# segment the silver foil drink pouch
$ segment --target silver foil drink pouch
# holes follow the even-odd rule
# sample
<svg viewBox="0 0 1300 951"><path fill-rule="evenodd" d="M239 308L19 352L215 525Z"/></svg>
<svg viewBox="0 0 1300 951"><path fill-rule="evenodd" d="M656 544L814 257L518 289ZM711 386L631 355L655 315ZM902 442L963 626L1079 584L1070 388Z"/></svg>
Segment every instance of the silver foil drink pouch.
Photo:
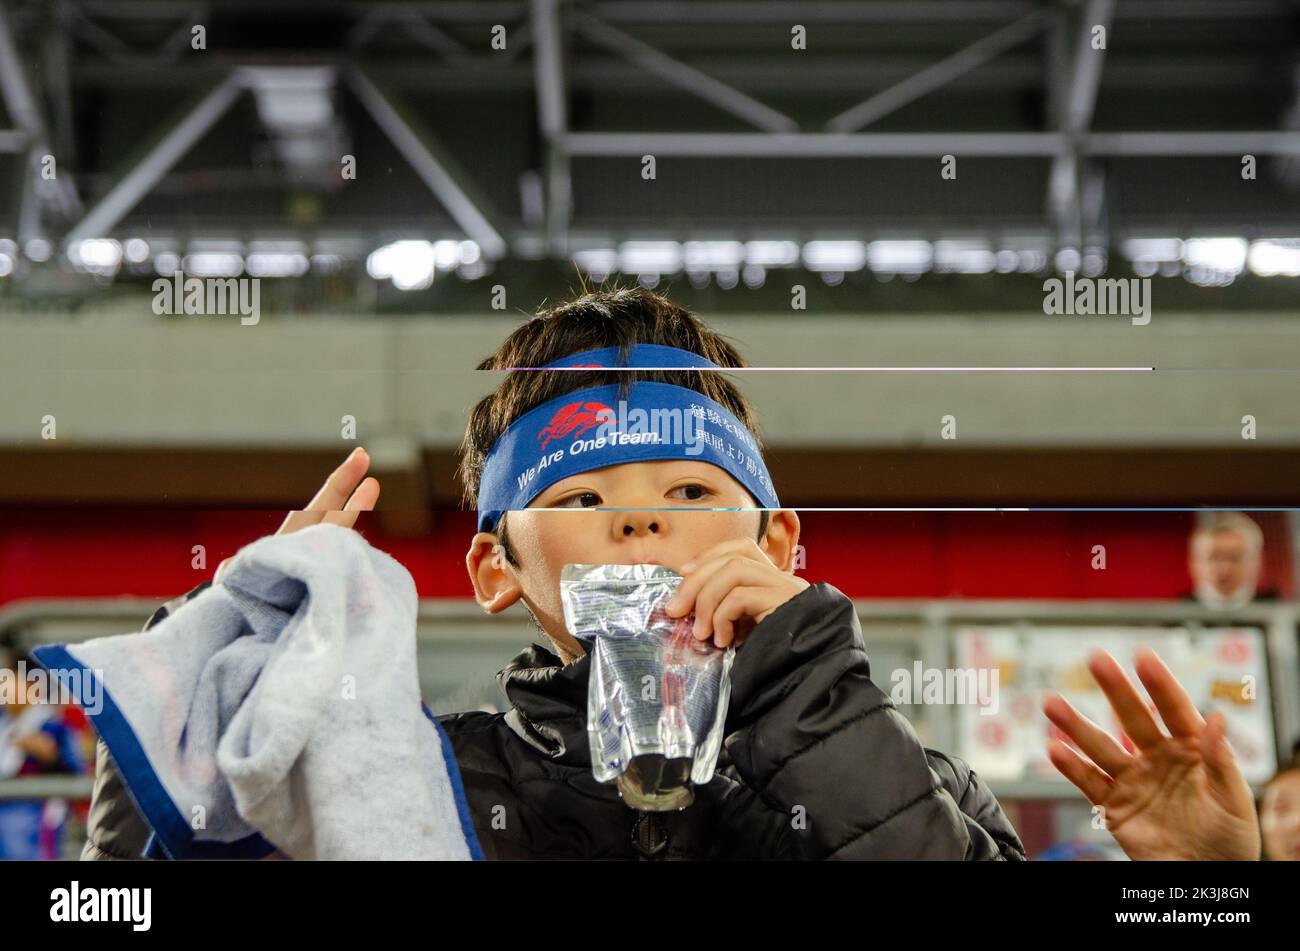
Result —
<svg viewBox="0 0 1300 951"><path fill-rule="evenodd" d="M705 785L712 777L719 754L730 692L729 675L735 648L719 649L692 636L693 613L676 619L663 610L681 582L681 576L667 567L649 564L621 565L568 564L561 570L561 595L567 630L587 644L593 658L588 683L587 723L593 773L600 782L616 782L623 799L633 808L650 811L678 810L693 802L693 785Z"/></svg>

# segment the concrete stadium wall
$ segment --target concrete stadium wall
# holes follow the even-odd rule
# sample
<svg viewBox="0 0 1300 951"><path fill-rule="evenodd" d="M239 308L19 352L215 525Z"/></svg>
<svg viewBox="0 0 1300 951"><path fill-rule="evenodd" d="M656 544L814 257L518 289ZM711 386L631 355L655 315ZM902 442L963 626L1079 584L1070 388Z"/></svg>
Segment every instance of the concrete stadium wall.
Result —
<svg viewBox="0 0 1300 951"><path fill-rule="evenodd" d="M1133 326L1126 318L1019 315L858 317L724 317L711 321L757 366L1155 366L1155 373L747 373L741 383L759 410L764 437L772 446L939 446L941 416L954 414L961 446L1241 446L1242 416L1256 416L1259 445L1300 446L1300 343L1292 314L1163 315L1157 312L1148 326ZM68 318L0 313L0 443L14 448L39 444L42 416L54 414L60 445L326 446L338 444L341 416L356 416L359 442L396 436L425 447L451 447L461 439L466 412L500 377L471 370L521 321L518 315L322 318L267 314L254 326L241 326L237 317L157 317L144 297Z"/></svg>

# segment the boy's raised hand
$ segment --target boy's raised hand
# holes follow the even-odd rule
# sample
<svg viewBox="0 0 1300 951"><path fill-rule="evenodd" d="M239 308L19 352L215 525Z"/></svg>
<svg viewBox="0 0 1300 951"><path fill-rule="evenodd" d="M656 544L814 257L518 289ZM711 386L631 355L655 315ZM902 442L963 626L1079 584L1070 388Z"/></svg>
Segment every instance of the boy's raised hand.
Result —
<svg viewBox="0 0 1300 951"><path fill-rule="evenodd" d="M1058 738L1049 741L1048 754L1054 766L1079 788L1093 805L1101 808L1104 824L1131 859L1251 860L1260 858L1261 840L1253 796L1227 743L1222 713L1213 714L1207 724L1186 691L1152 650L1139 650L1135 663L1138 676L1147 689L1169 733L1164 733L1141 695L1112 656L1099 650L1090 655L1089 668L1135 748L1131 751L1076 710L1059 694L1049 693L1042 706L1046 715L1091 762Z"/></svg>
<svg viewBox="0 0 1300 951"><path fill-rule="evenodd" d="M682 616L694 609L696 617L694 632L696 637L704 641L712 634L718 648L741 643L753 628L781 605L811 586L808 582L774 565L752 539L734 539L706 550L681 568L683 579L665 609L670 616Z"/></svg>
<svg viewBox="0 0 1300 951"><path fill-rule="evenodd" d="M358 446L328 478L304 509L290 512L275 534L287 534L312 525L324 523L350 528L354 525L362 512L374 510L380 493L380 483L373 477L365 477L371 462L368 453ZM225 559L219 564L213 583L218 583L230 559Z"/></svg>

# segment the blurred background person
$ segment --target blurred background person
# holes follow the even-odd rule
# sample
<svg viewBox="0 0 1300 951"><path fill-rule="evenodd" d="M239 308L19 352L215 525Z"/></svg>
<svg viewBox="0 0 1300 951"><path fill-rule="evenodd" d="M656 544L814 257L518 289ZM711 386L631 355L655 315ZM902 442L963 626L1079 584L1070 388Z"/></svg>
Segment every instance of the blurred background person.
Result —
<svg viewBox="0 0 1300 951"><path fill-rule="evenodd" d="M1260 818L1265 858L1272 860L1293 861L1300 860L1300 742L1296 742L1289 765L1284 766L1264 788L1260 801Z"/></svg>
<svg viewBox="0 0 1300 951"><path fill-rule="evenodd" d="M1263 560L1263 534L1256 521L1241 513L1230 512L1216 514L1193 531L1189 539L1188 562L1193 588L1190 596L1207 608L1222 609L1241 608L1257 600L1276 600L1276 594L1271 591L1257 591Z"/></svg>
<svg viewBox="0 0 1300 951"><path fill-rule="evenodd" d="M82 772L85 764L77 731L66 719L64 705L29 701L25 687L27 671L38 670L23 651L11 651L6 662L6 679L12 678L14 689L0 692L0 781L21 777ZM68 815L67 802L61 799L0 799L0 859L58 859L64 825Z"/></svg>

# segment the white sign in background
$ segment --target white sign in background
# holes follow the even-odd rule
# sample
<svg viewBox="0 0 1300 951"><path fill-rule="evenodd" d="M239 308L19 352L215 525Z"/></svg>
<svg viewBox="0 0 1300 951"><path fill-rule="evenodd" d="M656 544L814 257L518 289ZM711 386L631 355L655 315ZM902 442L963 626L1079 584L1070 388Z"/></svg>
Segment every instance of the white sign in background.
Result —
<svg viewBox="0 0 1300 951"><path fill-rule="evenodd" d="M1063 694L1081 713L1119 738L1123 733L1105 697L1087 669L1087 658L1094 649L1107 650L1126 670L1148 703L1154 707L1134 671L1134 651L1143 646L1154 649L1190 694L1203 717L1216 710L1224 712L1228 737L1248 782L1265 782L1276 770L1276 752L1263 631L1255 628L1216 628L1194 631L1173 627L1039 627L1027 626L963 626L953 631L955 663L959 667L999 669L999 704L995 715L981 715L979 706L967 705L957 708L958 752L984 779L1006 781L1061 777L1045 755L1051 725L1041 710L1044 692L1049 688Z"/></svg>

